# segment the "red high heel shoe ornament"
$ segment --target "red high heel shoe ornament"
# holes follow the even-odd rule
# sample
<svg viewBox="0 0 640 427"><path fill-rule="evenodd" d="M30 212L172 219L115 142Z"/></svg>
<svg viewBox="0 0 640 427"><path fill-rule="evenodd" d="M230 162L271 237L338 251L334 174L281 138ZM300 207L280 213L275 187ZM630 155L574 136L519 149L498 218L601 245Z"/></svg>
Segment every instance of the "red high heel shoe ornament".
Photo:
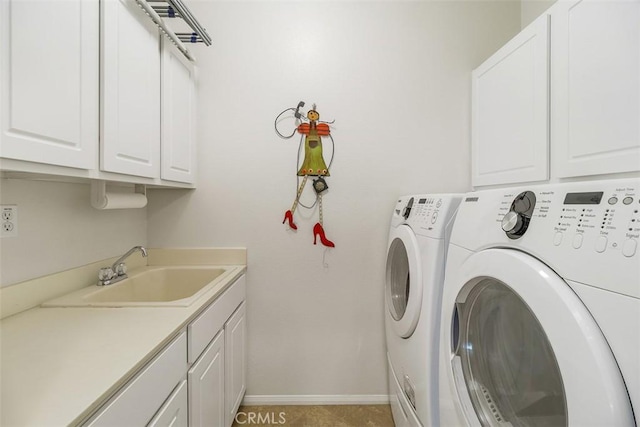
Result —
<svg viewBox="0 0 640 427"><path fill-rule="evenodd" d="M330 133L329 124L334 122L320 122L318 113L315 106L307 112L306 117L298 111L304 106L304 102L300 102L296 108L290 108L285 110L277 116L275 121L276 133L281 137L287 139L292 138L296 131L301 134L300 145L304 139L304 159L296 176L303 178L297 190L296 197L290 210L285 212L283 224L287 223L291 229L297 230L297 225L293 222L293 217L300 202L300 198L309 176L316 177L313 181L313 188L316 194L316 200L318 204L319 220L313 227L314 245L318 243L316 238L320 237L320 242L327 247L335 247L334 243L327 239L323 226L322 193L327 190L328 186L324 178L330 176L329 169L333 159L333 153L327 167L322 152L322 137L328 137L331 141L333 149L334 140ZM290 135L284 135L278 131L277 124L281 116L288 111L294 111L296 122L300 123ZM314 208L310 206L301 205L305 208Z"/></svg>
<svg viewBox="0 0 640 427"><path fill-rule="evenodd" d="M293 221L293 214L291 210L289 210L285 212L285 216L282 223L288 222L289 227L295 230L297 230L297 226L296 225Z"/></svg>
<svg viewBox="0 0 640 427"><path fill-rule="evenodd" d="M316 243L316 238L319 236L322 244L327 247L335 247L335 244L331 241L326 238L324 229L320 223L316 223L313 229L314 237L314 246Z"/></svg>

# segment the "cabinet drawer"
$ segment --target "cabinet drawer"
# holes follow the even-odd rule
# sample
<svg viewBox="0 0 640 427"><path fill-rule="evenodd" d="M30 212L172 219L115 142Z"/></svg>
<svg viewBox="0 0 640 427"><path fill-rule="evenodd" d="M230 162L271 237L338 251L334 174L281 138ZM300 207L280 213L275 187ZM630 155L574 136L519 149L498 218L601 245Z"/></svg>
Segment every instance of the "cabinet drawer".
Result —
<svg viewBox="0 0 640 427"><path fill-rule="evenodd" d="M162 405L175 387L183 377L187 368L186 357L186 333L183 332L157 356L132 380L93 417L86 425L93 426L142 425L146 425Z"/></svg>
<svg viewBox="0 0 640 427"><path fill-rule="evenodd" d="M225 323L245 298L246 294L246 284L245 277L243 274L238 280L196 318L187 328L188 334L188 363L190 364L196 361L201 353L207 346L218 332L223 328Z"/></svg>
<svg viewBox="0 0 640 427"><path fill-rule="evenodd" d="M188 427L188 392L187 381L183 380L154 417L148 425L148 427L160 427L164 426L181 427Z"/></svg>

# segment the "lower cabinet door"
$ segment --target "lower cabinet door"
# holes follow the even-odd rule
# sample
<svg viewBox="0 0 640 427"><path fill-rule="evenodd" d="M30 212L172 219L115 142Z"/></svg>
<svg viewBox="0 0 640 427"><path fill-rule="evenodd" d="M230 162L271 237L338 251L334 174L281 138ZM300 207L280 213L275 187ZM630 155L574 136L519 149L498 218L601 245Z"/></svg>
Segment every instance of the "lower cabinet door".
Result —
<svg viewBox="0 0 640 427"><path fill-rule="evenodd" d="M177 387L148 425L150 427L188 427L188 404L187 381L183 380Z"/></svg>
<svg viewBox="0 0 640 427"><path fill-rule="evenodd" d="M226 408L226 420L225 427L231 427L235 416L244 396L246 390L247 340L246 309L246 304L244 301L235 312L228 320L225 325L225 354Z"/></svg>
<svg viewBox="0 0 640 427"><path fill-rule="evenodd" d="M224 331L221 331L206 348L200 357L188 372L189 406L189 425L194 427L199 426L208 427L225 425L224 393L225 380L224 373L225 368L224 357Z"/></svg>

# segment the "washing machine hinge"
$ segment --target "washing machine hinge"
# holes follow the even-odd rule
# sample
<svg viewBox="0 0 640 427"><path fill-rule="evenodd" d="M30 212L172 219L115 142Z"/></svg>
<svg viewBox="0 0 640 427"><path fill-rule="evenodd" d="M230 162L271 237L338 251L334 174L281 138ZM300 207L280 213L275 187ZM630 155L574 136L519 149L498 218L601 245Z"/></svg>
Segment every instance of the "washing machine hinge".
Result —
<svg viewBox="0 0 640 427"><path fill-rule="evenodd" d="M412 385L408 375L404 375L404 382L403 386L404 392L407 398L411 404L414 410L416 410L416 402L415 393L413 385Z"/></svg>

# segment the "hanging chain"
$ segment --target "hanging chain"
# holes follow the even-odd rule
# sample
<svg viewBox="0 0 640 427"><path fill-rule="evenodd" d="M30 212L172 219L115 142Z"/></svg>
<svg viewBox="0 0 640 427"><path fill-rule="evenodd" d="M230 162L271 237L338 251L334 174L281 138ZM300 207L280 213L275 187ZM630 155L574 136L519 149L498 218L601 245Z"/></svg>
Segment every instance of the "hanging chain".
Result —
<svg viewBox="0 0 640 427"><path fill-rule="evenodd" d="M320 194L317 195L318 200L319 210L319 222L322 227L323 225L323 214L322 199L322 195Z"/></svg>
<svg viewBox="0 0 640 427"><path fill-rule="evenodd" d="M303 190L307 181L309 175L305 175L301 184L298 189L296 198L291 209L292 214L294 213L296 209Z"/></svg>

